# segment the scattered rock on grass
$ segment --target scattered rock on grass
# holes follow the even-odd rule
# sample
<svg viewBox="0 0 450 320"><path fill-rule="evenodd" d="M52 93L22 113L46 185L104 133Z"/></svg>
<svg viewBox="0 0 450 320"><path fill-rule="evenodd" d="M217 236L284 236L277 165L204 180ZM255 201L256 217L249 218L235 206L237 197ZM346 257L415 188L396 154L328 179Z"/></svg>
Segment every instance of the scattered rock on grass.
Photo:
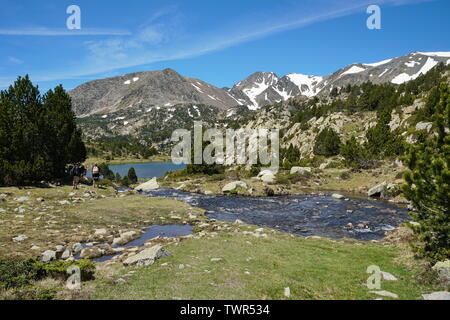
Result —
<svg viewBox="0 0 450 320"><path fill-rule="evenodd" d="M441 279L448 281L450 281L450 260L444 260L446 261L442 261L435 264L432 269L436 271Z"/></svg>
<svg viewBox="0 0 450 320"><path fill-rule="evenodd" d="M20 235L12 239L14 241L12 242L18 243L23 241L29 238L27 237L29 236L24 235Z"/></svg>
<svg viewBox="0 0 450 320"><path fill-rule="evenodd" d="M246 189L248 188L246 183L241 181L235 181L230 183L229 183L225 185L222 189L222 192L232 192L230 191L235 190L239 187Z"/></svg>
<svg viewBox="0 0 450 320"><path fill-rule="evenodd" d="M56 260L56 252L52 250L48 250L44 252L43 253L41 259L42 262L48 262L54 260Z"/></svg>
<svg viewBox="0 0 450 320"><path fill-rule="evenodd" d="M138 267L143 266L148 266L154 264L155 261L163 257L171 256L170 252L169 252L160 245L157 245L150 248L145 249L137 254L127 258L123 263L126 266L137 265Z"/></svg>
<svg viewBox="0 0 450 320"><path fill-rule="evenodd" d="M387 272L381 271L381 272L383 279L383 280L388 281L397 281L398 279L393 275Z"/></svg>

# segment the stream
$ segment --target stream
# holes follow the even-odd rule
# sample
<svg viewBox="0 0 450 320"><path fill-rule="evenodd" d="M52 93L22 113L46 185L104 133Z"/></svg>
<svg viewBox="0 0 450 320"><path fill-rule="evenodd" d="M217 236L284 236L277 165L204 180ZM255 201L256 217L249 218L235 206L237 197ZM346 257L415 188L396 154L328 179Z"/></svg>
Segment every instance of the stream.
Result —
<svg viewBox="0 0 450 320"><path fill-rule="evenodd" d="M193 194L176 190L161 189L143 193L148 196L171 198L184 201L193 206L206 210L208 218L230 222L234 222L238 219L246 223L268 228L272 228L280 231L297 235L302 237L317 236L337 239L346 237L361 240L378 240L384 237L386 231L394 230L397 226L410 219L407 209L401 208L390 203L364 198L350 197L341 200L333 198L330 194L323 193L291 196L268 197L249 197Z"/></svg>

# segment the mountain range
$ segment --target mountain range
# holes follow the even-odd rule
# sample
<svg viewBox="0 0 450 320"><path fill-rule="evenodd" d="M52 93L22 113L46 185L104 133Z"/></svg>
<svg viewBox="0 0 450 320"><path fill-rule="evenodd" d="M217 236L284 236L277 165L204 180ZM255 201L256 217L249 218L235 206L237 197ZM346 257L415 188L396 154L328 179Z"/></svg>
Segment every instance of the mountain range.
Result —
<svg viewBox="0 0 450 320"><path fill-rule="evenodd" d="M148 112L154 109L166 109L178 105L197 104L216 107L220 110L225 110L238 106L246 106L251 110L256 110L264 106L288 100L298 96L310 97L329 94L335 88L342 88L349 84L354 85L370 81L376 84L387 83L401 84L414 79L430 70L440 62L450 64L450 52L414 52L407 55L374 63L355 63L339 70L329 75L322 76L308 75L293 73L280 77L272 72L257 72L237 83L231 88L219 88L201 80L185 77L171 69L133 73L111 78L95 80L83 84L69 92L72 99L74 112L79 118L94 115L105 115L116 112L135 109Z"/></svg>

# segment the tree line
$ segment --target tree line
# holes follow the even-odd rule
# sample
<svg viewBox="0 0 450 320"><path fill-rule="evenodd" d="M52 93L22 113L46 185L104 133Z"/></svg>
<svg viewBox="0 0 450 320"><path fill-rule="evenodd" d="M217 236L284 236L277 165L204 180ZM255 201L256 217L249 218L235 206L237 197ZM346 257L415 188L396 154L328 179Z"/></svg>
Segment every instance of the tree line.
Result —
<svg viewBox="0 0 450 320"><path fill-rule="evenodd" d="M54 88L41 95L37 86L34 86L28 76L20 77L9 88L0 92L0 185L21 185L66 178L66 164L82 162L86 159L86 149L82 139L82 135L76 124L70 97L61 85Z"/></svg>

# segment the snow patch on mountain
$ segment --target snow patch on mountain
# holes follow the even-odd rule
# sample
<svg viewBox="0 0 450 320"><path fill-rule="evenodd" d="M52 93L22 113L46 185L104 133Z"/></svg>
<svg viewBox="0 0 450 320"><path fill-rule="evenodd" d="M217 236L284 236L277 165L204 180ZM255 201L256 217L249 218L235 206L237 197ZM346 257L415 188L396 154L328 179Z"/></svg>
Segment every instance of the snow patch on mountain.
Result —
<svg viewBox="0 0 450 320"><path fill-rule="evenodd" d="M298 87L302 94L309 97L316 95L319 92L316 92L316 88L315 88L318 84L322 82L323 78L324 77L292 73L287 75L287 78ZM305 86L308 88L305 92L304 87Z"/></svg>
<svg viewBox="0 0 450 320"><path fill-rule="evenodd" d="M395 84L401 84L415 79L419 77L420 75L425 74L438 64L438 62L433 59L429 57L426 62L423 66L416 74L410 75L406 73L399 74L398 76L394 78L391 82Z"/></svg>
<svg viewBox="0 0 450 320"><path fill-rule="evenodd" d="M392 61L394 59L386 59L388 60L379 61L381 62L371 63L370 64L366 63L364 64L365 66L378 67L378 66L386 64Z"/></svg>
<svg viewBox="0 0 450 320"><path fill-rule="evenodd" d="M450 59L450 52L418 52L416 53L428 56L432 56L445 57L449 57Z"/></svg>
<svg viewBox="0 0 450 320"><path fill-rule="evenodd" d="M353 66L346 71L341 74L341 76L343 76L349 74L354 74L362 72L366 70L367 69L357 66Z"/></svg>

